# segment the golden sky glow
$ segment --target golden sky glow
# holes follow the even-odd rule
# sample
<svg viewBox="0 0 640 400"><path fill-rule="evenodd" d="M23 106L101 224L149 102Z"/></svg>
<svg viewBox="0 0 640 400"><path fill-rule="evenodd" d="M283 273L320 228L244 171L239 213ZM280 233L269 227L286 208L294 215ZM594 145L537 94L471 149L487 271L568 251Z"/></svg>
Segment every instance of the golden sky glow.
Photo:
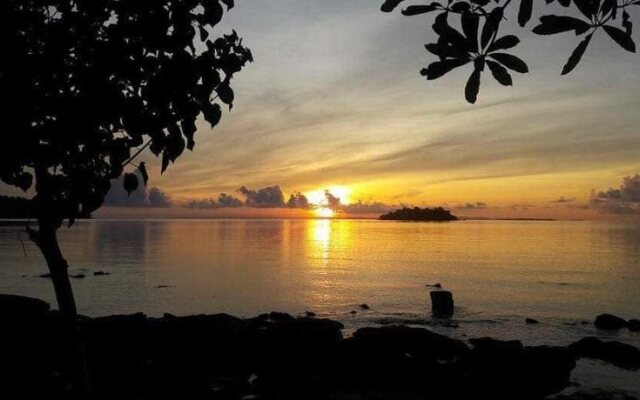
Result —
<svg viewBox="0 0 640 400"><path fill-rule="evenodd" d="M149 155L144 158L151 171L150 185L163 189L177 205L195 199L216 198L220 192L235 195L241 185L253 189L279 185L286 198L294 192L301 192L316 206L327 206L326 189L344 203L382 203L389 205L446 206L457 214L486 217L612 218L588 207L590 192L619 186L622 178L640 172L640 132L638 56L609 45L607 37L595 37L578 69L566 77L559 76L564 62L576 43L572 34L541 39L519 31L522 42L516 53L528 63L532 73L516 76L513 88L504 88L486 78L477 105L467 105L462 94L468 71L459 71L435 82L427 82L417 73L429 60L422 45L429 40L429 25L423 19L379 12L379 3L368 0L305 2L294 0L242 0L227 16L218 34L236 28L256 58L233 82L236 98L233 109L213 131L204 123L199 123L194 153L187 152L160 177L158 160ZM266 210L200 211L203 216L219 213L260 216ZM299 211L277 210L275 216ZM165 215L167 210L153 211Z"/></svg>
<svg viewBox="0 0 640 400"><path fill-rule="evenodd" d="M318 217L325 218L331 218L335 216L335 211L330 208L326 207L319 207L314 210L314 212Z"/></svg>

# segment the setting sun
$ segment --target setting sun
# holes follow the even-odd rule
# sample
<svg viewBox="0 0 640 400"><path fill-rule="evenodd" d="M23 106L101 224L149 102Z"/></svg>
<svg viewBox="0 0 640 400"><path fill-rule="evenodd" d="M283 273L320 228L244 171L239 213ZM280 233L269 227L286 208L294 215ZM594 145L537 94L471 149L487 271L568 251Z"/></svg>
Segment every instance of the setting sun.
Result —
<svg viewBox="0 0 640 400"><path fill-rule="evenodd" d="M326 189L320 189L312 191L305 193L305 195L309 201L310 204L317 206L325 206L329 205L327 193L339 199L341 204L350 204L350 195L351 191L348 187L340 186L331 186Z"/></svg>
<svg viewBox="0 0 640 400"><path fill-rule="evenodd" d="M335 216L335 211L330 208L326 207L321 207L314 210L315 214L319 217L324 218L331 218Z"/></svg>

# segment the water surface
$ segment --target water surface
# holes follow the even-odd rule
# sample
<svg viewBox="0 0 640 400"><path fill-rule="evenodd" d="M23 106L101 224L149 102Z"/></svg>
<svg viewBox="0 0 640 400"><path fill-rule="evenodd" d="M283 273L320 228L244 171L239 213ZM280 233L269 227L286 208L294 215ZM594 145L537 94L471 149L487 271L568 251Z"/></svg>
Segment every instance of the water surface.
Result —
<svg viewBox="0 0 640 400"><path fill-rule="evenodd" d="M640 318L640 224L626 223L534 221L463 221L452 223L418 223L354 220L179 220L133 221L94 220L81 222L71 229L61 228L60 240L73 274L84 273L86 278L73 280L80 312L91 316L142 311L156 317L165 312L180 314L224 312L244 317L275 310L299 314L307 310L342 321L351 329L364 325L402 322L427 326L461 337L484 335L521 339L533 343L567 343L586 334L604 335L580 321L592 321L596 315L607 311L628 318ZM18 238L21 226L0 226L0 292L40 297L55 303L50 281L39 277L47 268L34 245L25 240L26 258ZM429 318L429 284L439 283L454 293L457 309L451 328ZM607 336L639 345L640 336L625 331ZM525 316L541 320L536 327L524 324ZM357 305L367 303L372 310L362 312ZM92 276L98 270L111 272L109 276Z"/></svg>

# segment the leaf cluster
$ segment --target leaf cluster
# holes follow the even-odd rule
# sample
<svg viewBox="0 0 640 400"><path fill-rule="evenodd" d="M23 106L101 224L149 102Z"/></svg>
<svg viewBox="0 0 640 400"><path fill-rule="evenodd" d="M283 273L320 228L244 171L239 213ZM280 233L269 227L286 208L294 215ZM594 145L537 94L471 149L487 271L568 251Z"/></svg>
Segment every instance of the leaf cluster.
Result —
<svg viewBox="0 0 640 400"><path fill-rule="evenodd" d="M233 7L233 0L3 0L0 4L0 42L3 52L0 62L0 100L4 144L0 148L0 180L25 190L36 187L34 215L50 215L58 222L91 213L102 204L112 179L123 174L134 152L147 146L157 156L161 157L163 171L187 149L192 150L195 144L196 120L201 116L213 127L221 120L222 104L232 108L234 94L230 84L233 76L252 60L252 54L235 32L213 39L209 33L221 20L225 11ZM138 185L136 175L128 173L124 180L126 190L134 190ZM141 162L140 173L147 179L146 167Z"/></svg>
<svg viewBox="0 0 640 400"><path fill-rule="evenodd" d="M525 62L510 52L521 42L516 35L499 35L500 27L506 22L505 9L519 1L517 13L518 26L525 27L532 18L534 7L534 0L446 0L432 2L428 4L410 5L402 10L402 14L408 16L427 14L435 16L432 28L437 38L436 42L425 45L426 50L439 58L420 71L429 80L437 79L454 70L468 64L474 66L465 86L465 97L468 102L476 103L482 75L487 67L494 79L504 86L513 86L512 72L527 73L529 70ZM640 0L545 0L545 6L558 2L560 9L574 11L568 15L559 15L553 14L541 16L539 24L533 28L533 32L539 35L551 35L566 32L572 32L583 37L568 59L562 71L563 75L572 71L580 61L594 34L599 31L604 31L614 42L627 51L635 52L635 45L632 38L632 21L626 8L640 4ZM406 0L386 0L380 9L384 12L391 12Z"/></svg>

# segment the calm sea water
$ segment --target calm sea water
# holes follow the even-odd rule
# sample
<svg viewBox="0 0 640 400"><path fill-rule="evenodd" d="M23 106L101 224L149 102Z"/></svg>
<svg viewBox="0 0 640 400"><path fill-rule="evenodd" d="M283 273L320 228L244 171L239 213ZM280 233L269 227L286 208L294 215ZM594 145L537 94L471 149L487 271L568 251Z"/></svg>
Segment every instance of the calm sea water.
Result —
<svg viewBox="0 0 640 400"><path fill-rule="evenodd" d="M427 326L459 337L485 335L521 339L533 343L566 343L588 334L603 335L580 321L592 321L598 313L609 312L628 318L640 318L640 224L595 222L465 221L450 223L413 223L354 220L188 220L122 221L97 220L81 222L71 229L61 228L60 240L73 274L84 273L87 278L72 280L81 314L98 315L144 311L150 315L224 312L245 317L275 310L299 314L307 310L342 321L351 329L364 325L402 323ZM0 292L40 297L55 304L50 280L38 277L47 270L35 246L25 239L26 258L18 238L21 227L0 225ZM439 283L454 293L457 309L453 321L457 328L443 326L429 317L429 284ZM622 332L608 336L640 346L640 335ZM524 324L525 316L540 320L541 324L533 326ZM98 270L111 272L109 276L92 276ZM358 309L361 302L370 305L369 312Z"/></svg>

